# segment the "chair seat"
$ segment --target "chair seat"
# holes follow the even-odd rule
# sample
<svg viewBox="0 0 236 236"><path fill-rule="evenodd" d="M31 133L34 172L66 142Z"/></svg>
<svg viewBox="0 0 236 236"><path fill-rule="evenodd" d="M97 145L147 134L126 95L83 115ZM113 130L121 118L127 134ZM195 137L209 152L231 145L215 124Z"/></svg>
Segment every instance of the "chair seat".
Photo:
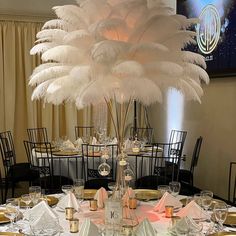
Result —
<svg viewBox="0 0 236 236"><path fill-rule="evenodd" d="M186 169L180 169L179 172L179 181L181 182L192 183L193 174L188 170Z"/></svg>
<svg viewBox="0 0 236 236"><path fill-rule="evenodd" d="M11 166L8 173L7 178L10 181L16 182L25 181L32 181L38 178L39 176L39 172L30 168L30 164L28 163L18 163L16 164Z"/></svg>
<svg viewBox="0 0 236 236"><path fill-rule="evenodd" d="M91 179L86 181L85 184L85 189L100 189L102 187L106 189L107 190L111 190L108 187L108 183L110 182L114 182L114 180L110 179L100 178L96 178L98 179Z"/></svg>

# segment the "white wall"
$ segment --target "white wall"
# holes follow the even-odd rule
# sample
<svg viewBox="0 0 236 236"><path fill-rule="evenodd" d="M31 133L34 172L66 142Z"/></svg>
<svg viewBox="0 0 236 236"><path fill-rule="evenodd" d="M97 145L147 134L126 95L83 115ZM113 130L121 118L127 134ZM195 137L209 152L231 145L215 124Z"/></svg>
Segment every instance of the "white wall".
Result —
<svg viewBox="0 0 236 236"><path fill-rule="evenodd" d="M193 147L198 136L203 136L203 142L198 165L195 171L194 178L194 182L196 186L202 189L210 189L214 191L214 193L224 198L227 198L228 180L229 165L230 161L236 161L235 146L236 148L236 77L229 78L223 78L211 79L210 85L204 87L204 95L202 98L202 105L195 102L185 102L183 118L183 129L188 131L184 152L189 158L192 154ZM166 117L167 105L165 100L164 103L153 105L149 110L151 119L150 120L151 124L155 129L155 138L159 141L166 137ZM188 168L190 159L185 164Z"/></svg>

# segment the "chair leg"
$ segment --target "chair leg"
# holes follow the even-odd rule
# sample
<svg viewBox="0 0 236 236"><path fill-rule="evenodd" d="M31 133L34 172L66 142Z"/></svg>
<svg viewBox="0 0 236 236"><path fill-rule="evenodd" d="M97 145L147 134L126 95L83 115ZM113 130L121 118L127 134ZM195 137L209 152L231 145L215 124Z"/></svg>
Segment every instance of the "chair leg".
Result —
<svg viewBox="0 0 236 236"><path fill-rule="evenodd" d="M14 192L15 188L15 184L16 183L12 182L12 198L14 198L14 194L15 190Z"/></svg>

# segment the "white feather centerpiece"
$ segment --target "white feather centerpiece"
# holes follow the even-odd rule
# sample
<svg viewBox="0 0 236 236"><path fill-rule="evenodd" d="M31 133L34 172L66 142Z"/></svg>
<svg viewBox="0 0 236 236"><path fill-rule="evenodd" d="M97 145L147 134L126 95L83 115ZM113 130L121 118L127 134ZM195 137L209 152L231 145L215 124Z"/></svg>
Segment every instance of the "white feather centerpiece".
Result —
<svg viewBox="0 0 236 236"><path fill-rule="evenodd" d="M196 53L186 51L184 47L195 42L195 33L192 26L197 23L199 19L187 19L184 15L173 15L173 10L165 5L165 0L77 0L75 5L58 6L53 8L58 18L45 23L42 29L37 35L36 45L31 50L31 54L40 54L44 63L35 69L30 79L30 85L36 86L31 99L42 99L46 102L57 104L67 101L75 102L78 110L88 105L95 105L105 100L112 118L119 144L123 142L125 123L131 101L136 100L147 106L156 102L162 102L162 96L168 88L173 88L181 92L187 100L200 101L203 91L201 86L202 82L209 83L209 77L205 71L206 65L204 57ZM111 100L116 102L116 116L112 110ZM117 178L122 179L122 166L118 165L119 169ZM124 107L120 109L122 116L118 115L118 104Z"/></svg>

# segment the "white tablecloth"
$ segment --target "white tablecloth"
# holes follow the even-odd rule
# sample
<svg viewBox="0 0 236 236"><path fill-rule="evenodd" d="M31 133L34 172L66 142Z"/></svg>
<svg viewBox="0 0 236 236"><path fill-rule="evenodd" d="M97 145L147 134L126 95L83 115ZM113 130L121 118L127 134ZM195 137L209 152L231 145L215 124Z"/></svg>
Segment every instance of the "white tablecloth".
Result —
<svg viewBox="0 0 236 236"><path fill-rule="evenodd" d="M144 218L148 218L151 223L156 230L158 236L162 236L169 235L168 230L171 226L171 219L165 217L164 213L160 214L153 211L153 207L158 201L153 201L151 202L140 202L135 212L138 219L140 223ZM95 211L89 211L89 202L85 201L81 203L82 208L82 212L74 214L75 218L78 218L80 226L86 218L90 218L99 228L104 228L104 211L100 209L101 210ZM56 206L53 209L59 217L59 221L64 231L59 235L64 236L69 236L78 235L78 233L73 233L73 234L69 232L69 222L65 218L65 213L60 211ZM17 223L22 226L23 231L30 225L26 220L21 220ZM0 225L0 232L4 232L8 225ZM204 231L206 231L210 224L205 222L204 225ZM228 210L231 211L236 211L236 207L233 207ZM179 199L184 198L184 196L179 196ZM59 197L62 195L57 195L55 196ZM95 236L94 234L89 236ZM0 207L3 208L4 206Z"/></svg>

